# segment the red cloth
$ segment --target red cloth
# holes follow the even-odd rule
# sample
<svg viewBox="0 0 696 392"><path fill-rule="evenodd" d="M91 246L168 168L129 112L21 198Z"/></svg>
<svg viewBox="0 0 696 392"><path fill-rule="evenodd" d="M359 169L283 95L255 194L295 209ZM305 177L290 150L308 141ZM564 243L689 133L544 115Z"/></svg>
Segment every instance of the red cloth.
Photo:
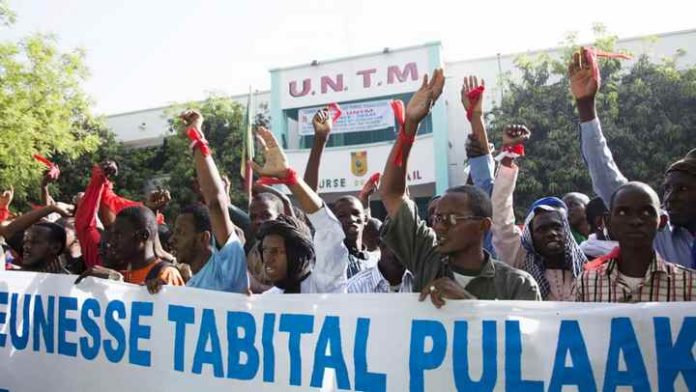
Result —
<svg viewBox="0 0 696 392"><path fill-rule="evenodd" d="M338 103L331 103L327 106L333 111L333 115L332 122L334 123L341 117L342 113L342 111Z"/></svg>
<svg viewBox="0 0 696 392"><path fill-rule="evenodd" d="M81 247L82 257L87 268L103 264L99 252L99 245L101 238L101 234L97 228L97 215L103 191L108 181L101 168L96 164L92 170L91 178L75 216L75 227L76 235Z"/></svg>
<svg viewBox="0 0 696 392"><path fill-rule="evenodd" d="M0 223L8 219L10 214L8 209L4 207L3 207L1 208L0 209Z"/></svg>
<svg viewBox="0 0 696 392"><path fill-rule="evenodd" d="M375 183L379 182L381 175L381 173L379 172L375 172L369 179L369 181Z"/></svg>
<svg viewBox="0 0 696 392"><path fill-rule="evenodd" d="M204 137L200 131L193 127L187 128L187 135L190 141L192 142L190 146L192 150L198 148L202 154L206 157L210 155L210 151L207 140Z"/></svg>
<svg viewBox="0 0 696 392"><path fill-rule="evenodd" d="M262 177L255 183L262 185L271 185L282 184L290 186L298 184L298 178L297 173L293 168L288 168L285 177L281 178L267 177Z"/></svg>
<svg viewBox="0 0 696 392"><path fill-rule="evenodd" d="M525 156L525 152L524 145L520 143L512 146L503 146L502 151L506 152L510 152L518 155L519 156Z"/></svg>
<svg viewBox="0 0 696 392"><path fill-rule="evenodd" d="M415 134L410 136L405 133L405 107L403 101L399 100L391 100L391 106L397 122L399 126L399 131L396 143L396 154L394 158L394 164L399 167L403 166L403 162L404 148L413 144L415 140Z"/></svg>
<svg viewBox="0 0 696 392"><path fill-rule="evenodd" d="M597 58L599 57L608 58L632 59L632 56L626 54L620 53L615 53L603 51L595 48L589 47L583 47L585 55L585 59L590 65L592 69L593 78L599 85L601 82L601 76L600 72Z"/></svg>
<svg viewBox="0 0 696 392"><path fill-rule="evenodd" d="M43 164L49 169L49 175L53 180L57 180L60 174L60 170L58 166L57 165L46 158L39 154L35 154L33 155L34 159Z"/></svg>
<svg viewBox="0 0 696 392"><path fill-rule="evenodd" d="M485 86L481 85L469 91L467 94L470 104L466 109L467 113L467 120L471 121L473 114L473 106L480 100L482 95L485 90Z"/></svg>
<svg viewBox="0 0 696 392"><path fill-rule="evenodd" d="M587 271L598 268L603 264L612 259L620 257L620 248L616 246L609 254L605 255L599 257L594 260L587 262L584 266L584 270Z"/></svg>
<svg viewBox="0 0 696 392"><path fill-rule="evenodd" d="M114 193L113 188L113 182L106 180L102 191L101 200L101 204L102 208L106 208L110 210L115 215L125 208L135 206L141 206L142 203L133 201L122 197Z"/></svg>

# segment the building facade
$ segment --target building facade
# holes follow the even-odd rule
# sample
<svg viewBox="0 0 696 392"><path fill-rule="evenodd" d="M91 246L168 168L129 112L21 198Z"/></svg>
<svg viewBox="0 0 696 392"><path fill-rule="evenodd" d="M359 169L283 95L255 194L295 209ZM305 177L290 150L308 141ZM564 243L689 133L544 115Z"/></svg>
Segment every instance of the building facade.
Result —
<svg viewBox="0 0 696 392"><path fill-rule="evenodd" d="M303 174L313 140L311 117L318 108L334 103L338 103L343 113L336 123L321 163L319 191L328 202L345 193L357 193L371 174L382 171L398 130L389 103L397 98L406 103L420 85L423 75L438 67L445 67L446 81L443 94L422 125L412 151L408 169L408 181L410 194L423 206L431 196L444 192L448 187L465 183L467 177L466 166L465 141L470 129L460 98L461 85L464 75L475 75L486 80L485 108L490 108L498 104L503 96L502 76L515 78L520 75L513 62L520 55L535 56L542 53L560 57L562 49L558 48L450 62L443 61L441 44L435 42L416 46L367 54L291 67L270 70L271 90L253 93L252 101L258 110L269 108L272 131L283 144L290 162L299 174ZM107 116L107 124L122 142L137 147L158 145L171 133L165 114L167 108L163 107ZM696 64L696 30L662 34L652 37L641 37L619 40L616 49L629 51L636 58L645 53L655 62L664 57L675 57L678 65ZM231 97L243 105L247 104L248 94Z"/></svg>

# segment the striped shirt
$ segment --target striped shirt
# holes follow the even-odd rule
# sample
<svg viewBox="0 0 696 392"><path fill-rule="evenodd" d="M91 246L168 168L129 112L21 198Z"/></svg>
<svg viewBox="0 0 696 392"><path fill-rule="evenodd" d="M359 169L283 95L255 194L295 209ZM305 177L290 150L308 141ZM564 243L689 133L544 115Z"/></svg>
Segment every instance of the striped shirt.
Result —
<svg viewBox="0 0 696 392"><path fill-rule="evenodd" d="M627 282L622 281L618 266L619 258L611 258L599 265L584 271L576 283L577 302L623 302L627 303L652 302L696 301L696 293L693 289L696 285L696 271L679 265L667 262L657 255L650 264L643 280L636 289L632 290Z"/></svg>
<svg viewBox="0 0 696 392"><path fill-rule="evenodd" d="M359 272L350 279L347 284L347 293L392 293L391 285L388 280L383 277L377 266L375 266ZM408 293L412 292L413 284L412 285L413 278L411 273L407 270L406 270L402 278L402 282L398 289L398 293Z"/></svg>

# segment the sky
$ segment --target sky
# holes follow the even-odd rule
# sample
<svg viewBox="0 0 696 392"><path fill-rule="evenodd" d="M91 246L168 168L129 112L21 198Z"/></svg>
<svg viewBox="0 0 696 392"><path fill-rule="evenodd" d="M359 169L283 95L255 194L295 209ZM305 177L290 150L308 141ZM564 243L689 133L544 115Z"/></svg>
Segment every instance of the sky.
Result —
<svg viewBox="0 0 696 392"><path fill-rule="evenodd" d="M86 62L91 74L84 87L95 103L94 112L107 115L162 106L177 102L202 99L210 92L244 94L251 87L256 90L270 89L269 69L377 51L438 41L442 42L445 62L557 46L569 32L577 32L580 41L590 41L593 22L603 23L610 32L623 38L696 28L696 2L669 0L650 2L615 0L584 0L580 2L531 0L527 1L492 0L485 1L403 0L399 1L363 0L326 1L300 0L7 0L18 17L15 26L0 29L0 40L16 40L35 32L56 34L62 49L82 48L87 52Z"/></svg>

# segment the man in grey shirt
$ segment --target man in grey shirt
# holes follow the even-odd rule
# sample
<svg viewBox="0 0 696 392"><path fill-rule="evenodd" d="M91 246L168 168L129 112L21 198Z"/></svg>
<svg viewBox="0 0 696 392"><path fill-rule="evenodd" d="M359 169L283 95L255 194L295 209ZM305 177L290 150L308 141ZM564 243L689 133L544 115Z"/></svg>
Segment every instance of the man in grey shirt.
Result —
<svg viewBox="0 0 696 392"><path fill-rule="evenodd" d="M429 295L434 305L440 308L444 303L444 299L463 299L540 300L539 287L529 274L492 259L483 248L484 237L491 225L492 209L490 199L484 192L473 186L462 186L448 190L438 202L433 217L433 228L429 228L418 215L416 205L406 197L406 170L409 153L420 123L427 115L442 91L444 80L443 70L436 70L429 84L426 76L421 87L413 96L404 111L403 126L388 159L382 178L380 194L389 216L382 233L382 240L414 276L413 289L422 292L421 300Z"/></svg>

